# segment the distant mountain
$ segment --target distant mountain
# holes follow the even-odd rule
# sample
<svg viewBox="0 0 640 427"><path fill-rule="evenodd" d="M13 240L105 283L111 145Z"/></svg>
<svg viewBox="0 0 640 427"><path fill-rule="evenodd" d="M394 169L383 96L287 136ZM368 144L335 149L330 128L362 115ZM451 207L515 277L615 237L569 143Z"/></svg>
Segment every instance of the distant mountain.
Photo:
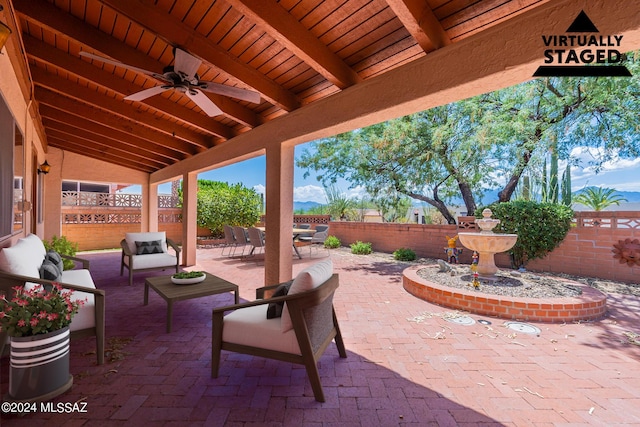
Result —
<svg viewBox="0 0 640 427"><path fill-rule="evenodd" d="M301 210L305 212L311 209L321 205L323 204L311 201L304 202L294 201L293 203L293 207L294 211L300 211Z"/></svg>
<svg viewBox="0 0 640 427"><path fill-rule="evenodd" d="M640 192L636 191L618 191L615 193L622 196L628 202L621 202L620 206L615 206L611 209L620 210L625 210L624 205L627 203L640 203ZM486 205L494 202L498 200L498 195L499 189L494 189L485 191L485 194L481 201L476 200L478 205ZM462 198L456 198L450 203L453 205L464 205ZM573 192L571 193L574 197L584 191L584 188Z"/></svg>

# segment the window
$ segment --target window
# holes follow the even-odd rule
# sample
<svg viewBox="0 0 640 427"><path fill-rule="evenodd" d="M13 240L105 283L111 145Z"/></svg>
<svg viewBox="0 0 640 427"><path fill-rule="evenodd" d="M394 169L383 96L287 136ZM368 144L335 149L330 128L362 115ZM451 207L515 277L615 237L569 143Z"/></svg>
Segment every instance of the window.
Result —
<svg viewBox="0 0 640 427"><path fill-rule="evenodd" d="M22 134L4 100L0 95L0 240L5 238L22 229L24 216L23 203L24 153L24 144Z"/></svg>

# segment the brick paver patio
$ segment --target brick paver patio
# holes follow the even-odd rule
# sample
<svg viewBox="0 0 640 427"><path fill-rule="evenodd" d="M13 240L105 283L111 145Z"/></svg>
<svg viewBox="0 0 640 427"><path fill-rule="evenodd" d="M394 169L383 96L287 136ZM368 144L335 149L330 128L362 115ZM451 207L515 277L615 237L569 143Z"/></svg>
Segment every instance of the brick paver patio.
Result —
<svg viewBox="0 0 640 427"><path fill-rule="evenodd" d="M414 297L403 290L401 271L408 266L381 255L355 256L343 250L330 252L342 284L336 294L335 304L349 358L341 360L332 344L319 363L327 402L316 403L302 366L223 352L219 379L210 378L211 308L234 303L231 293L178 302L174 309L173 333L165 333L166 304L152 292L148 306L143 305L144 272L136 274L132 288L119 275L119 252L87 254L96 285L107 291L107 364L96 366L92 339L72 341L71 369L75 379L72 389L54 402L86 402L86 413L2 414L2 425L55 426L184 426L431 426L486 425L529 426L640 425L640 347L633 337L640 333L640 297L610 294L608 316L599 321L576 324L533 324L541 330L540 336L520 333L504 327L504 321L475 315L469 317L492 321L491 325L451 323L444 318L452 312ZM263 266L256 262L235 260L221 256L220 249L198 249L198 266L239 285L241 300L253 300L255 288L263 285ZM1 393L8 390L8 358L1 359ZM294 273L325 255L322 250L313 258L294 259Z"/></svg>

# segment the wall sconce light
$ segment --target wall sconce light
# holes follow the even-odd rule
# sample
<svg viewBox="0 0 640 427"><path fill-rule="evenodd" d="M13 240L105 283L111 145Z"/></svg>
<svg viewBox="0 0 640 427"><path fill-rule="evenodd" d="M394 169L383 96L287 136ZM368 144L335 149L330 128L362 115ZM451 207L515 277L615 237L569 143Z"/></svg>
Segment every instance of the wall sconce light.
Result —
<svg viewBox="0 0 640 427"><path fill-rule="evenodd" d="M0 23L0 51L3 48L11 33L11 29L5 24L1 22ZM1 10L2 12L3 8L0 4L0 12Z"/></svg>
<svg viewBox="0 0 640 427"><path fill-rule="evenodd" d="M38 174L48 174L51 168L51 167L45 159L45 161L43 164L42 163L38 169Z"/></svg>

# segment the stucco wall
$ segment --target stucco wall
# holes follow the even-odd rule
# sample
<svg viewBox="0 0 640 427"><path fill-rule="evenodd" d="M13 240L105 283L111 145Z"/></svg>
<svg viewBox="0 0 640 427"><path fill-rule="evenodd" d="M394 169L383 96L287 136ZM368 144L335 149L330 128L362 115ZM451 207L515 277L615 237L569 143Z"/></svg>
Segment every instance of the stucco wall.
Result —
<svg viewBox="0 0 640 427"><path fill-rule="evenodd" d="M62 211L62 180L73 180L93 182L146 185L149 179L148 174L87 157L50 147L47 154L47 160L51 167L50 173L45 176L45 221L44 238L49 239L54 235L60 235L62 231L61 217ZM136 224L138 228L132 231L141 231L140 224Z"/></svg>

